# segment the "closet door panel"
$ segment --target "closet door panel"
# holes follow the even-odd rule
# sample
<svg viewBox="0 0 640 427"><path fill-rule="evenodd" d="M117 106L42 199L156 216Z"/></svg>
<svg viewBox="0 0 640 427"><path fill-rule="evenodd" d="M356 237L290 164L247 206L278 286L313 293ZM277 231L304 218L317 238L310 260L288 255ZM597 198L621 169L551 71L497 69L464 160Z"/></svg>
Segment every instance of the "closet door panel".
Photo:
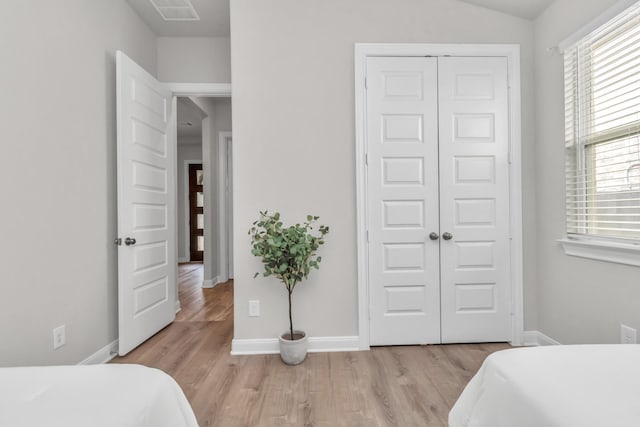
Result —
<svg viewBox="0 0 640 427"><path fill-rule="evenodd" d="M370 316L370 343L374 345L507 341L511 338L511 290L509 266L509 167L508 82L506 58L457 57L431 58L369 58L367 62L367 209Z"/></svg>
<svg viewBox="0 0 640 427"><path fill-rule="evenodd" d="M451 239L441 241L441 297L442 343L465 342L509 341L511 334L511 286L509 280L509 175L508 154L509 144L507 58L463 58L449 57L439 59L439 146L440 168L440 227L442 233L450 233Z"/></svg>
<svg viewBox="0 0 640 427"><path fill-rule="evenodd" d="M372 345L415 344L440 343L439 253L438 242L428 238L429 233L438 229L437 62L436 58L370 58L367 63L368 217L369 247L370 341Z"/></svg>

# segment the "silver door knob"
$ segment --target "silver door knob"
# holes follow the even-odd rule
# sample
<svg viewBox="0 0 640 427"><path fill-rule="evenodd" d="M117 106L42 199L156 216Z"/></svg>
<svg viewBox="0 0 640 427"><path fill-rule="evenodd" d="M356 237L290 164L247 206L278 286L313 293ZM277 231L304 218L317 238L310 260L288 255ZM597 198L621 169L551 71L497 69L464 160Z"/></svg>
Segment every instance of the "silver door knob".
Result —
<svg viewBox="0 0 640 427"><path fill-rule="evenodd" d="M431 232L429 235L429 238L432 240L438 240L439 238L439 234L435 232Z"/></svg>
<svg viewBox="0 0 640 427"><path fill-rule="evenodd" d="M124 241L125 245L129 246L131 245L135 245L136 243L136 239L134 238L127 237Z"/></svg>
<svg viewBox="0 0 640 427"><path fill-rule="evenodd" d="M444 232L442 236L444 240L450 240L454 237L453 236L451 233L447 232Z"/></svg>

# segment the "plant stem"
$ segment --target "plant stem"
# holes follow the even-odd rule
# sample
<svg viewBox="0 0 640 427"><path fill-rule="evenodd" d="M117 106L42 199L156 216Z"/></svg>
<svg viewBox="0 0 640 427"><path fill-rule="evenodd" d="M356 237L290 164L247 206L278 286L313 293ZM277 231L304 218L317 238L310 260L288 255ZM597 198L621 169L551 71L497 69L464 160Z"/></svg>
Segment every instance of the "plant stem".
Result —
<svg viewBox="0 0 640 427"><path fill-rule="evenodd" d="M290 340L293 341L293 332L292 313L292 293L293 289L290 287L288 287L289 308L289 312L290 332Z"/></svg>

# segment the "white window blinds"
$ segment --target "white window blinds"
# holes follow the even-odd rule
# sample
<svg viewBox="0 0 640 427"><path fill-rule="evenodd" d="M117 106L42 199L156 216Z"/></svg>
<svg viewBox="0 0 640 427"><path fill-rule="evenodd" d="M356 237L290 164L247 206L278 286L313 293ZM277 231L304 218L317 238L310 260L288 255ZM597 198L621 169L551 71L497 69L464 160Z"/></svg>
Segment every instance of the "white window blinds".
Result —
<svg viewBox="0 0 640 427"><path fill-rule="evenodd" d="M565 134L566 160L566 204L567 232L570 237L601 237L640 240L640 3L637 4L582 39L564 52L565 66Z"/></svg>

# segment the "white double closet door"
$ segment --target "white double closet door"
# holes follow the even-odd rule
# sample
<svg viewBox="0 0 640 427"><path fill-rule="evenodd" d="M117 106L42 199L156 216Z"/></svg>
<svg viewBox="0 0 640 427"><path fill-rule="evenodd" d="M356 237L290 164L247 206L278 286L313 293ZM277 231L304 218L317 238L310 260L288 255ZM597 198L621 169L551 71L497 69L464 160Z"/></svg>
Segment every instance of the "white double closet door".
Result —
<svg viewBox="0 0 640 427"><path fill-rule="evenodd" d="M371 345L384 345L511 341L511 301L509 233L509 120L507 59L502 57L383 57L367 59L367 172L370 338Z"/></svg>

